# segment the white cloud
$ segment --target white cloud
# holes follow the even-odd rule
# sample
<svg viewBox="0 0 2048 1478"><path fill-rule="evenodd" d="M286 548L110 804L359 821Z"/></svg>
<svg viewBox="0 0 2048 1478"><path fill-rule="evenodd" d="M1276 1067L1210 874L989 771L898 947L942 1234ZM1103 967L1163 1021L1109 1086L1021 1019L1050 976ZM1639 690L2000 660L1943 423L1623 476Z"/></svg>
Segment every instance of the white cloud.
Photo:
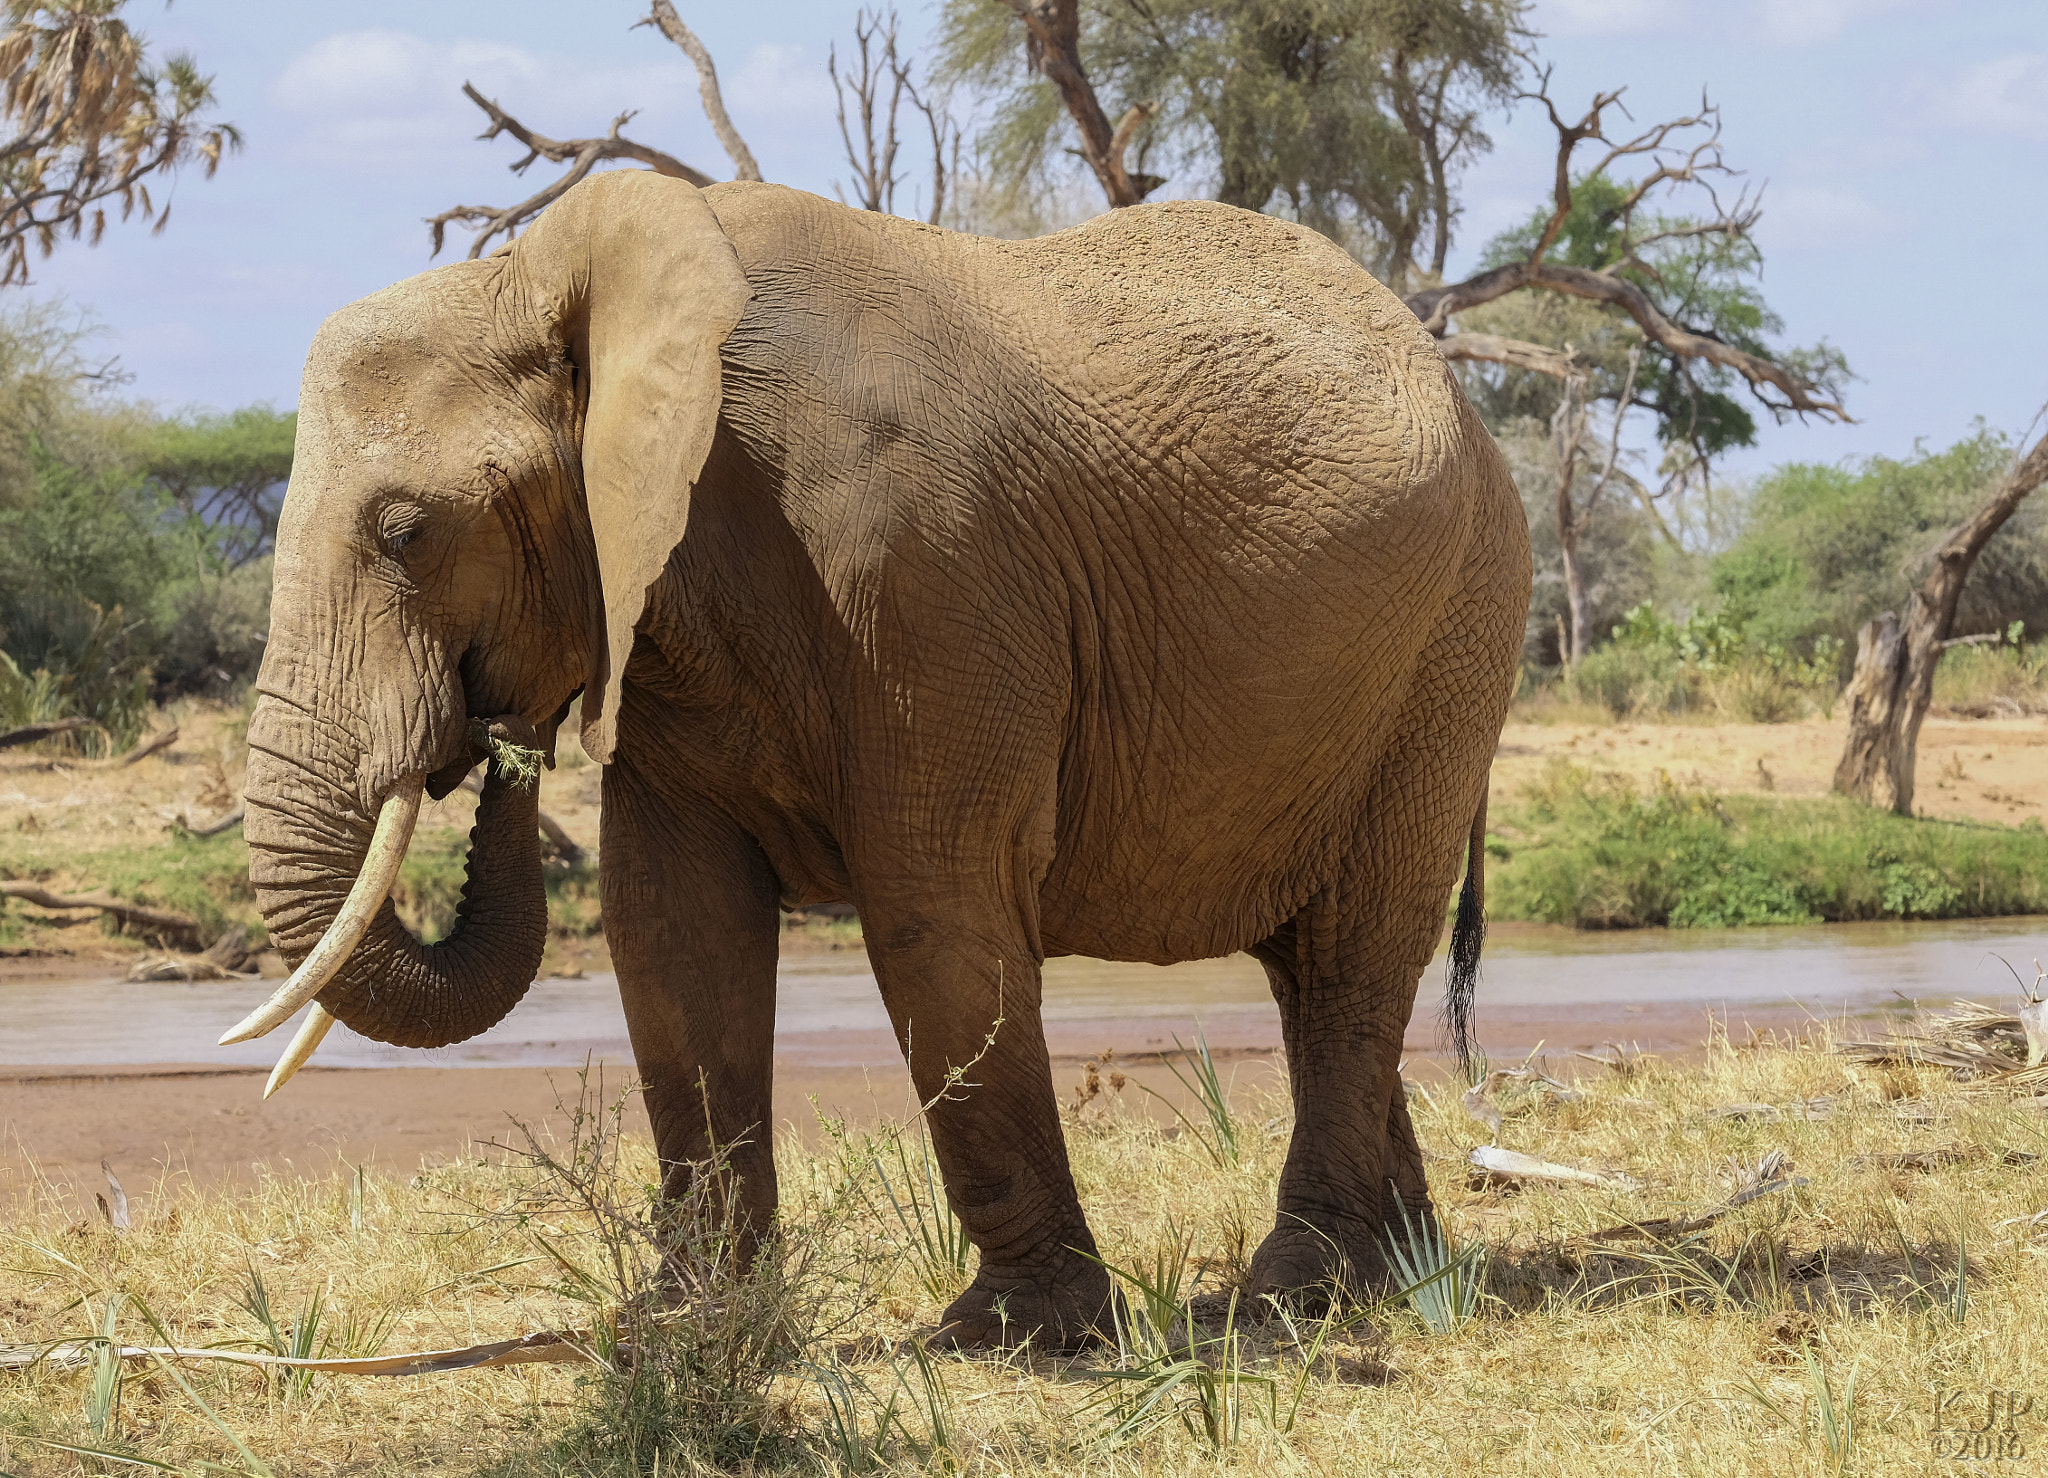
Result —
<svg viewBox="0 0 2048 1478"><path fill-rule="evenodd" d="M1687 24L1691 7L1683 0L1544 0L1533 18L1534 29L1550 37L1578 37L1657 34L1678 31Z"/></svg>
<svg viewBox="0 0 2048 1478"><path fill-rule="evenodd" d="M1838 251L1896 231L1904 224L1900 215L1854 191L1829 185L1773 185L1764 197L1765 213L1757 232L1768 249L1824 248Z"/></svg>
<svg viewBox="0 0 2048 1478"><path fill-rule="evenodd" d="M742 111L807 114L829 117L835 112L835 96L826 68L826 58L809 47L781 43L767 43L755 47L737 71L720 81L729 110Z"/></svg>
<svg viewBox="0 0 2048 1478"><path fill-rule="evenodd" d="M2032 140L2048 140L2048 52L2018 53L1976 65L1926 88L1926 96L1936 120L1967 131Z"/></svg>
<svg viewBox="0 0 2048 1478"><path fill-rule="evenodd" d="M1548 36L1581 37L1701 34L1786 47L1807 46L1832 41L1862 24L1910 11L1936 16L1953 8L1953 0L1748 0L1740 4L1724 0L1543 0L1535 13L1534 28Z"/></svg>

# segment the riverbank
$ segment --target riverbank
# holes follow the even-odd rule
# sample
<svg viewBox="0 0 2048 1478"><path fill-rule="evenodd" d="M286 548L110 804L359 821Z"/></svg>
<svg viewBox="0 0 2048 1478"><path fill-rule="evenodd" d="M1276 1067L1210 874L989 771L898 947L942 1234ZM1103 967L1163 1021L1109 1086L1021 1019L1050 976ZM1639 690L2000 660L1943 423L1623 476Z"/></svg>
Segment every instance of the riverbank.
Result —
<svg viewBox="0 0 2048 1478"><path fill-rule="evenodd" d="M1929 720L1920 742L1918 806L1926 821L1896 819L1830 799L1827 785L1843 739L1840 718L1781 724L1587 724L1558 721L1554 708L1512 717L1493 763L1491 913L1495 920L1526 919L1589 927L2028 913L2048 908L2048 718ZM238 808L243 717L237 710L188 702L158 718L179 740L131 766L53 760L24 750L0 752L0 878L28 879L55 895L106 892L190 917L201 944L231 932L261 944L239 826L201 836ZM573 977L609 969L595 878L601 771L566 737L557 769L541 776L541 806L581 855L546 863L551 928L541 975ZM0 901L0 962L66 957L123 968L162 942L139 924L117 931L99 911L51 909L12 899ZM475 797L460 791L427 806L394 898L403 918L425 937L435 937L452 919ZM783 951L827 953L860 949L857 919L786 916ZM276 974L282 962L260 954L245 963Z"/></svg>

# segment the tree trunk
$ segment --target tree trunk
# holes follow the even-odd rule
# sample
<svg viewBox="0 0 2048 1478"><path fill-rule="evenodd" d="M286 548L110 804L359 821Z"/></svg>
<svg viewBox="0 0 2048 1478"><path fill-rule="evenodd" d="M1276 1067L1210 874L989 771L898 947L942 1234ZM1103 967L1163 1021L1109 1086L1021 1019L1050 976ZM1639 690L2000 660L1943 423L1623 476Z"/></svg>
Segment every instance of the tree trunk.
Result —
<svg viewBox="0 0 2048 1478"><path fill-rule="evenodd" d="M1917 737L1931 699L1933 679L1964 585L1983 547L2031 492L2048 479L2048 437L2044 437L2012 468L1990 499L1940 545L1928 580L1909 598L1904 621L1890 611L1865 624L1859 633L1855 669L1849 688L1848 737L1832 783L1835 792L1906 815L1912 815Z"/></svg>
<svg viewBox="0 0 2048 1478"><path fill-rule="evenodd" d="M1576 666L1590 651L1592 618L1589 593L1579 555L1577 521L1569 520L1568 499L1560 494L1562 568L1569 621L1570 649L1566 665Z"/></svg>

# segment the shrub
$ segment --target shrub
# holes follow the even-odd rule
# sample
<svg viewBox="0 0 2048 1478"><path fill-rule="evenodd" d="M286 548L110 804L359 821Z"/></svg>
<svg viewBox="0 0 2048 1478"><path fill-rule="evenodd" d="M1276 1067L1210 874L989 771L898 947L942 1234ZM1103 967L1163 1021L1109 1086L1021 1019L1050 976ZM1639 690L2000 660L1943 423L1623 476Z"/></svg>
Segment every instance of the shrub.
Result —
<svg viewBox="0 0 2048 1478"><path fill-rule="evenodd" d="M1952 647L1943 653L1937 666L1933 695L1934 703L1952 708L2015 715L2048 710L2048 647L2024 643L2025 623L2015 621L2008 627L1999 643Z"/></svg>
<svg viewBox="0 0 2048 1478"><path fill-rule="evenodd" d="M1803 657L1776 644L1756 641L1744 623L1722 613L1697 613L1678 623L1647 602L1631 609L1613 630L1610 642L1587 656L1567 674L1571 695L1624 719L1708 709L1748 722L1783 722L1814 708L1831 714L1837 694L1836 672L1841 644L1830 635L1814 639L1810 655Z"/></svg>
<svg viewBox="0 0 2048 1478"><path fill-rule="evenodd" d="M1489 901L1496 917L1531 919L1585 928L1696 927L2024 914L2048 910L2048 831L1904 818L1838 798L1818 800L1725 797L1663 777L1645 794L1627 779L1558 761L1501 816Z"/></svg>

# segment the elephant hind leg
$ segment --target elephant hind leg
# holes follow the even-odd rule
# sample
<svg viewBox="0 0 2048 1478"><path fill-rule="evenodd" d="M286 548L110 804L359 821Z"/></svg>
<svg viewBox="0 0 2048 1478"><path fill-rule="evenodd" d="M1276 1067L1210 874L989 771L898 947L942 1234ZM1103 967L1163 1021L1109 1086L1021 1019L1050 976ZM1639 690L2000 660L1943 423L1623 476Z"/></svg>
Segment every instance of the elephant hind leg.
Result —
<svg viewBox="0 0 2048 1478"><path fill-rule="evenodd" d="M1297 1122L1279 1184L1277 1225L1253 1258L1253 1292L1308 1288L1334 1279L1360 1289L1381 1285L1388 1271L1385 1236L1403 1217L1430 1211L1422 1160L1399 1073L1402 1044L1421 980L1442 935L1449 893L1464 863L1507 698L1505 680L1496 682L1469 621L1462 630L1452 623L1422 656L1417 679L1333 878L1294 918L1256 947L1280 1010Z"/></svg>

